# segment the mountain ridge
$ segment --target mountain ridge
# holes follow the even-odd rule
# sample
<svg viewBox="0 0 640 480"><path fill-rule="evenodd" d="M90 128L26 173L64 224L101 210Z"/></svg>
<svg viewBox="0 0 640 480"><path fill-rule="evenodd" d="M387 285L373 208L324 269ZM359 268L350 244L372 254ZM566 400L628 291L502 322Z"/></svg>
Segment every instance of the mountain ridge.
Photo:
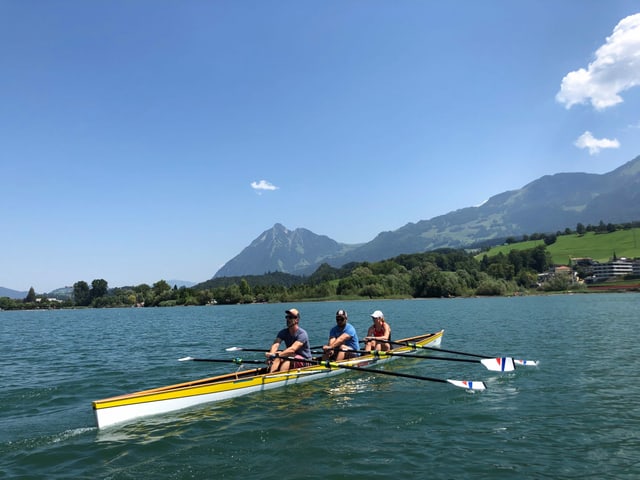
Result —
<svg viewBox="0 0 640 480"><path fill-rule="evenodd" d="M280 271L287 273L286 268L291 268L295 271L307 271L310 267L321 264L327 259L345 252L358 246L340 243L324 235L318 235L305 228L290 230L278 222L272 228L264 231L248 246L243 249L241 253L229 261L215 273L214 277L236 276L232 273L238 271L249 272L257 262L262 270L258 275L271 272ZM265 252L269 252L269 256L265 257Z"/></svg>
<svg viewBox="0 0 640 480"><path fill-rule="evenodd" d="M535 233L548 233L575 227L578 223L597 224L604 219L608 223L624 223L640 219L640 155L634 159L607 173L602 174L562 172L541 177L518 189L498 193L479 206L462 208L430 219L411 222L393 231L384 231L368 242L356 245L338 243L324 235L318 235L304 228L289 230L278 222L272 229L266 230L247 247L215 273L214 278L226 276L259 275L272 271L278 271L300 275L310 275L322 262L338 267L350 262L377 261L403 254L416 253L442 248L465 248L480 242Z"/></svg>
<svg viewBox="0 0 640 480"><path fill-rule="evenodd" d="M13 299L22 299L26 297L28 293L28 291L19 291L11 289L4 287L0 287L0 298L3 297L7 297Z"/></svg>

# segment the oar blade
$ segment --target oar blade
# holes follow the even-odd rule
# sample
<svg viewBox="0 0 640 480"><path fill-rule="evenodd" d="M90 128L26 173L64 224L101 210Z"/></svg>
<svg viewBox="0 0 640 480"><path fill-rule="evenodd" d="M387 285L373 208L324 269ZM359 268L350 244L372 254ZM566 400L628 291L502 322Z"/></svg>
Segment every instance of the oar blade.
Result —
<svg viewBox="0 0 640 480"><path fill-rule="evenodd" d="M224 350L230 352L240 351L245 350L241 347L233 346L235 347L229 347Z"/></svg>
<svg viewBox="0 0 640 480"><path fill-rule="evenodd" d="M486 385L482 382L470 381L463 381L447 379L447 382L455 386L469 390L482 391L486 389Z"/></svg>
<svg viewBox="0 0 640 480"><path fill-rule="evenodd" d="M178 359L178 361L189 361L194 360L194 358L189 356L185 357Z"/></svg>
<svg viewBox="0 0 640 480"><path fill-rule="evenodd" d="M487 369L491 371L506 372L510 372L515 370L515 366L513 358L509 357L500 357L496 358L492 358L482 359L480 361Z"/></svg>
<svg viewBox="0 0 640 480"><path fill-rule="evenodd" d="M523 366L537 366L539 365L539 361L528 360L520 359L515 359L514 361L516 365Z"/></svg>

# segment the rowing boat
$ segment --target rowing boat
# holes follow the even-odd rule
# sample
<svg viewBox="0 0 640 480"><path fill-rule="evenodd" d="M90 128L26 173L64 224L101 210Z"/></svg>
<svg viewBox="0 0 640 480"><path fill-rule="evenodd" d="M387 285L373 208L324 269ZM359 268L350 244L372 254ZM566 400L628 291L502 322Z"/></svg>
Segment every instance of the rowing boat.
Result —
<svg viewBox="0 0 640 480"><path fill-rule="evenodd" d="M139 418L171 412L207 403L215 402L257 392L321 379L371 365L390 361L398 357L366 354L361 356L339 362L316 364L283 372L268 373L267 368L263 367L162 387L117 396L93 401L93 408L98 429L133 421ZM440 346L444 331L426 334L400 340L396 343L406 343L410 345L393 348L391 352L414 352L418 348L424 346Z"/></svg>

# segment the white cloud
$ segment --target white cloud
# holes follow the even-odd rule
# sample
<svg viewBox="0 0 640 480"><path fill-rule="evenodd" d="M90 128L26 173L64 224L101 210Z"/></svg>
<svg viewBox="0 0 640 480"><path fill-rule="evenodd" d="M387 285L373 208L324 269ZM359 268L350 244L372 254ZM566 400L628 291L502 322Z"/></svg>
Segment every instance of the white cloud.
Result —
<svg viewBox="0 0 640 480"><path fill-rule="evenodd" d="M260 194L264 191L270 191L277 190L278 188L269 182L265 180L260 180L259 182L253 181L250 186Z"/></svg>
<svg viewBox="0 0 640 480"><path fill-rule="evenodd" d="M620 144L617 139L612 139L614 140L604 138L600 139L595 139L590 131L586 131L575 141L574 145L579 148L583 149L588 148L590 155L598 154L601 149L610 148L619 148Z"/></svg>
<svg viewBox="0 0 640 480"><path fill-rule="evenodd" d="M582 68L568 73L563 79L560 90L555 97L557 101L564 104L567 109L574 105L590 102L595 109L602 110L617 104L623 101L619 94L624 91L640 85L640 13L623 18L616 26L611 36L607 38L605 44L598 48L595 54L595 59L586 69Z"/></svg>

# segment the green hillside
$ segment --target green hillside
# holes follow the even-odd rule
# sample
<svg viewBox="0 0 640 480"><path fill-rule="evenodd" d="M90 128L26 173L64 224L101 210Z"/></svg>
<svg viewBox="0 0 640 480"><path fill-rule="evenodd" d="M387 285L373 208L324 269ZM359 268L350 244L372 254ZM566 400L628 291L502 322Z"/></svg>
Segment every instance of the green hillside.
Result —
<svg viewBox="0 0 640 480"><path fill-rule="evenodd" d="M640 228L633 229L621 230L609 233L600 233L588 232L583 235L574 234L558 236L556 242L547 246L555 264L569 264L569 258L588 257L601 262L608 262L614 254L618 257L640 258ZM533 248L544 243L543 239L493 247L487 252L480 253L476 258L481 259L483 255L493 256L502 253L506 255L512 250L524 250Z"/></svg>

